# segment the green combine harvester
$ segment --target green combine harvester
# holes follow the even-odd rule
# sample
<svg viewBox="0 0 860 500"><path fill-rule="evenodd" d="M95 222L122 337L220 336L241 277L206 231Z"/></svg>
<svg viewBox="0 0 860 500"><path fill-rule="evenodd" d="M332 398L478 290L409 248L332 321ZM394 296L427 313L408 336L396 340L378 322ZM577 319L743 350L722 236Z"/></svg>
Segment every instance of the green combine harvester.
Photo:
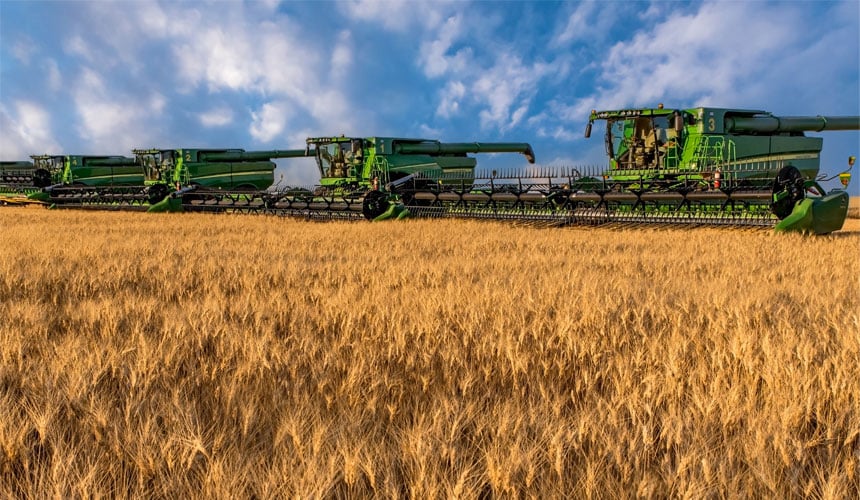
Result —
<svg viewBox="0 0 860 500"><path fill-rule="evenodd" d="M478 161L469 153L521 153L533 164L535 154L528 143L445 143L434 140L381 137L358 138L341 136L307 138L305 154L315 158L321 179L320 185L309 187L288 187L252 193L205 189L184 189L172 194L171 209L189 211L226 211L261 212L310 218L373 219L404 217L409 215L403 202L410 200L410 191L400 191L401 186L415 186L430 182L419 180L422 175L449 175L467 179L474 171Z"/></svg>
<svg viewBox="0 0 860 500"><path fill-rule="evenodd" d="M604 141L609 165L603 168L542 168L529 165L503 170L479 171L474 153L519 153L532 165L535 155L529 143L446 143L435 140L386 137L309 137L303 150L246 151L239 149L164 149L134 150L135 158L70 156L34 157L36 169L46 171L50 185L30 196L60 207L138 208L153 211L253 212L312 218L333 218L381 220L410 217L442 217L537 221L550 224L669 224L757 226L825 235L842 228L850 198L844 189L825 190L821 184L834 179L819 175L823 139L804 135L807 131L860 130L860 117L778 117L764 111L705 107L669 110L660 107L591 112L584 136L590 137L594 122L605 121ZM314 157L321 181L312 187L275 187L273 158ZM845 188L849 184L853 155L846 170L837 175Z"/></svg>
<svg viewBox="0 0 860 500"><path fill-rule="evenodd" d="M169 194L176 191L197 189L206 190L256 191L268 188L273 182L275 165L270 159L305 156L306 150L272 151L245 151L241 149L148 149L132 151L136 157L110 156L33 156L34 161L50 173L51 184L37 193L31 194L30 198L48 203L57 208L134 209L156 211L171 210Z"/></svg>
<svg viewBox="0 0 860 500"><path fill-rule="evenodd" d="M588 138L595 121L606 121L605 145L609 161L609 168L539 168L527 166L507 170L477 171L477 161L469 153L522 153L531 164L535 154L528 143L445 143L423 139L326 137L307 139L308 154L316 157L321 184L308 188L292 188L240 195L228 192L183 192L173 206L188 210L228 210L257 211L314 218L366 218L372 220L410 217L445 217L537 221L554 224L666 224L751 226L774 227L778 231L797 231L824 234L840 229L846 217L849 197L842 188L826 192L820 183L829 180L819 176L822 139L803 135L805 131L860 130L860 117L777 117L764 111L709 108L669 110L660 106L653 108L592 112L585 131ZM838 175L844 186L848 184L853 156L846 171Z"/></svg>
<svg viewBox="0 0 860 500"><path fill-rule="evenodd" d="M134 158L119 156L55 155L35 155L31 157L39 170L47 172L50 184L38 192L29 195L30 199L62 206L87 206L97 204L113 205L126 204L134 205L133 200L142 199L140 193L143 182L143 175Z"/></svg>
<svg viewBox="0 0 860 500"><path fill-rule="evenodd" d="M242 204L240 200L253 199L252 193L264 191L273 185L275 164L271 160L277 158L294 158L308 156L306 149L288 150L247 151L240 149L186 149L153 149L133 151L144 170L151 204L148 210L152 212L167 211L182 211L182 196L193 191L197 193L185 195L185 201L198 208L207 198L207 193L230 193L228 198Z"/></svg>
<svg viewBox="0 0 860 500"><path fill-rule="evenodd" d="M826 192L819 183L830 180L819 176L822 139L803 135L805 131L860 130L860 117L778 117L763 111L710 108L672 110L653 108L592 112L584 135L589 138L594 121L606 121L605 142L610 168L563 168L447 175L423 174L416 177L417 184L397 186L386 199L390 204L402 199L406 209L415 216L535 220L566 224L597 224L601 223L769 226L779 231L796 231L826 234L841 228L847 213L849 196L842 188ZM847 170L838 175L846 188L854 160L851 156Z"/></svg>

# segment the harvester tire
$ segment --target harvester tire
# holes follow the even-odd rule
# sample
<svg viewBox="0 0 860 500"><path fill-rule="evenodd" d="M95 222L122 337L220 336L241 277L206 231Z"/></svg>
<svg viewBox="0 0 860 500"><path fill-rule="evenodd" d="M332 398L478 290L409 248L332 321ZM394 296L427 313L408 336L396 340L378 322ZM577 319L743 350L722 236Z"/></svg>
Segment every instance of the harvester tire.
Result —
<svg viewBox="0 0 860 500"><path fill-rule="evenodd" d="M375 190L371 190L365 195L362 206L362 211L365 218L369 220L373 220L380 215L384 213L389 207L389 203L387 194L381 191Z"/></svg>
<svg viewBox="0 0 860 500"><path fill-rule="evenodd" d="M161 201L169 194L169 190L166 185L162 184L156 184L149 186L148 191L147 191L149 203L153 205Z"/></svg>
<svg viewBox="0 0 860 500"><path fill-rule="evenodd" d="M50 172L46 169L40 169L35 170L33 177L33 183L35 187L43 188L49 186L51 183L51 176Z"/></svg>
<svg viewBox="0 0 860 500"><path fill-rule="evenodd" d="M803 200L805 196L804 178L798 169L794 166L788 165L781 169L774 180L773 189L774 201L771 208L773 213L781 220L784 219L792 213L797 202ZM778 197L777 194L785 192L785 196Z"/></svg>

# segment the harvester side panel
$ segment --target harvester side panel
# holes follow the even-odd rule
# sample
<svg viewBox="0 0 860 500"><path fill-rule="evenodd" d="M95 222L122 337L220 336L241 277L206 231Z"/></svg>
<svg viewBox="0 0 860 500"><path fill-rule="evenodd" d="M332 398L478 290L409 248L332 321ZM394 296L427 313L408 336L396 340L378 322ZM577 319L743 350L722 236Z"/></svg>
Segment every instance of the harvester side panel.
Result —
<svg viewBox="0 0 860 500"><path fill-rule="evenodd" d="M273 184L275 164L270 161L236 161L232 162L212 162L184 163L188 171L188 176L191 183L210 188L232 189L245 188L262 190L267 188Z"/></svg>

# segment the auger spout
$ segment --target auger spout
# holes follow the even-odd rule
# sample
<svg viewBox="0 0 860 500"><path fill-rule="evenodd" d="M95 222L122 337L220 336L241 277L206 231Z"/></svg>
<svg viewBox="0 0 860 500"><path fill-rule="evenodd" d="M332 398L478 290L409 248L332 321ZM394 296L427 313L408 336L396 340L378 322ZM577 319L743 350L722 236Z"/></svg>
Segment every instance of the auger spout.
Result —
<svg viewBox="0 0 860 500"><path fill-rule="evenodd" d="M83 159L81 163L93 167L127 166L134 166L138 163L135 158L120 156L111 156L107 157L82 157Z"/></svg>
<svg viewBox="0 0 860 500"><path fill-rule="evenodd" d="M421 154L434 155L480 153L519 153L524 155L530 164L535 162L535 156L531 145L527 143L482 143L478 142L466 143L444 143L436 141L408 142L404 142L398 141L395 145L395 152L403 154Z"/></svg>
<svg viewBox="0 0 860 500"><path fill-rule="evenodd" d="M815 132L841 130L860 130L860 116L811 116L781 117L768 114L764 115L748 117L736 116L727 116L725 120L725 127L727 132L738 133L774 133L811 131Z"/></svg>
<svg viewBox="0 0 860 500"><path fill-rule="evenodd" d="M242 161L263 161L275 158L292 158L309 156L312 154L306 149L298 149L294 150L277 150L255 151L234 150L220 151L199 151L199 161L225 161L229 162Z"/></svg>

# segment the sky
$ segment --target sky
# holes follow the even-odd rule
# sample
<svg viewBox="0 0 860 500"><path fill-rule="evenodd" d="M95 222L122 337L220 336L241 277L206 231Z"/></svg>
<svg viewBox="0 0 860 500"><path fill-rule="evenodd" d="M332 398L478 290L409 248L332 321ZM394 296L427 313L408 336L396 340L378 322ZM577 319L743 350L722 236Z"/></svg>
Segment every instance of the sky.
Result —
<svg viewBox="0 0 860 500"><path fill-rule="evenodd" d="M18 1L0 0L0 160L15 160L42 153L131 155L131 148L236 147L250 150L303 148L307 137L332 135L418 137L453 142L530 142L541 165L607 165L600 132L585 140L583 134L590 110L653 106L662 102L669 108L708 106L766 110L782 116L815 115L860 115L860 1L604 2L424 2L402 1L283 2ZM832 175L845 167L848 155L860 155L860 132L809 133L825 138L821 171ZM319 174L307 159L279 160L278 172L288 184L314 184ZM481 155L481 166L524 167L524 159L516 155ZM854 173L851 192L860 195L860 169Z"/></svg>

